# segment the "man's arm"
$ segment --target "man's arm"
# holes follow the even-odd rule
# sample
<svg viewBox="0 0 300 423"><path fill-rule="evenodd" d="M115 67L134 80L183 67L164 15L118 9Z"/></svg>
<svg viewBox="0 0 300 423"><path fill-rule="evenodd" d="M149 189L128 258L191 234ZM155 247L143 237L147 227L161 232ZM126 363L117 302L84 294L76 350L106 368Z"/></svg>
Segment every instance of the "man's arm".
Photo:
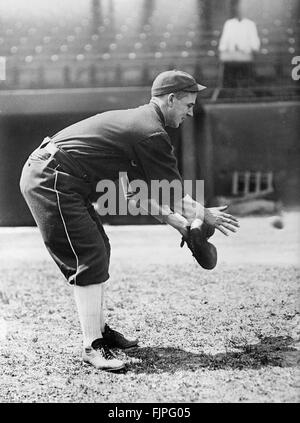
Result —
<svg viewBox="0 0 300 423"><path fill-rule="evenodd" d="M173 212L168 205L159 205L155 199L147 199L139 201L139 207L143 209L160 221L168 224L178 230L182 235L186 235L188 226L190 226L192 222L194 227L202 225L203 221L217 229L225 235L228 236L228 230L235 233L239 225L238 220L231 215L224 212L228 206L210 208L206 208L194 200L188 195L186 195L179 204L175 205ZM136 202L133 195L129 200L135 207Z"/></svg>
<svg viewBox="0 0 300 423"><path fill-rule="evenodd" d="M195 226L195 220L198 220L199 227L203 221L221 231L224 235L228 235L227 229L232 232L236 232L236 230L239 226L238 220L233 216L229 214L224 212L228 206L217 207L211 208L206 208L187 194L183 199L175 205L174 210L180 213L185 217L189 224L193 223Z"/></svg>
<svg viewBox="0 0 300 423"><path fill-rule="evenodd" d="M219 43L218 49L220 52L224 52L225 51L230 50L230 22L228 21L226 21L223 26L222 32Z"/></svg>
<svg viewBox="0 0 300 423"><path fill-rule="evenodd" d="M189 224L188 220L183 216L177 212L173 212L168 205L159 205L157 201L153 199L148 199L144 200L140 200L138 206L157 219L159 222L168 224L180 232L180 234L184 236L187 235L187 228ZM135 200L133 196L128 200L134 208L137 206L137 202Z"/></svg>
<svg viewBox="0 0 300 423"><path fill-rule="evenodd" d="M157 218L163 217L167 223L179 230L182 230L182 216L187 221L187 225L191 224L195 219L199 219L199 227L203 221L221 231L223 234L228 235L227 229L235 233L238 224L237 220L231 215L224 213L226 207L207 209L200 203L192 199L191 196L183 194L182 180L177 165L177 161L170 141L167 135L163 133L159 133L138 143L135 147L135 151L140 165L143 170L146 182L150 185L152 181L172 183L178 181L178 186L180 189L174 191L173 199L169 198L168 202L161 202L159 198L159 190L155 198L147 198L143 199L147 212ZM149 205L152 205L151 213L149 213ZM139 203L141 206L141 198ZM131 197L133 200L134 194Z"/></svg>
<svg viewBox="0 0 300 423"><path fill-rule="evenodd" d="M160 205L155 199L151 198L139 198L136 200L135 194L132 189L127 175L123 175L121 179L121 185L123 192L124 196L128 202L128 208L139 209L143 209L147 214L151 215L159 221L159 222L168 224L173 227L181 233L181 235L187 235L187 229L186 229L189 224L188 220L180 214L171 210L169 205Z"/></svg>
<svg viewBox="0 0 300 423"><path fill-rule="evenodd" d="M252 50L255 52L258 52L260 48L260 39L258 33L256 24L253 22L252 21L251 28L250 37Z"/></svg>

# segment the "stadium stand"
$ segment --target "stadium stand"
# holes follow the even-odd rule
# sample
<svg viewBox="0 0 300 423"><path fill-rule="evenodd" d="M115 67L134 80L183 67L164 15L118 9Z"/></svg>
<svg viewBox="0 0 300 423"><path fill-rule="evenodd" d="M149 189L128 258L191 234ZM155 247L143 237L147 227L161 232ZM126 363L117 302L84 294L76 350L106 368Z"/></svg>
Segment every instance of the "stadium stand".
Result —
<svg viewBox="0 0 300 423"><path fill-rule="evenodd" d="M8 89L128 86L145 86L150 84L154 76L160 71L176 67L187 71L200 78L203 83L212 89L218 85L218 44L224 22L225 2L219 2L220 14L215 6L217 1L210 1L214 13L205 9L207 2L197 2L188 0L184 2L172 1L156 1L139 2L133 0L127 1L128 9L119 10L120 1L110 2L109 10L102 10L102 1L91 1L92 9L60 16L54 10L36 19L31 16L26 19L15 11L14 18L1 15L0 38L0 56L7 57L7 80L0 85L0 89ZM289 0L286 4L285 11L278 16L262 13L256 20L262 45L256 61L256 78L254 95L261 96L270 94L291 95L297 93L297 87L291 78L291 60L296 55L299 44L299 19L295 10L295 2ZM211 96L211 90L207 90L206 96Z"/></svg>

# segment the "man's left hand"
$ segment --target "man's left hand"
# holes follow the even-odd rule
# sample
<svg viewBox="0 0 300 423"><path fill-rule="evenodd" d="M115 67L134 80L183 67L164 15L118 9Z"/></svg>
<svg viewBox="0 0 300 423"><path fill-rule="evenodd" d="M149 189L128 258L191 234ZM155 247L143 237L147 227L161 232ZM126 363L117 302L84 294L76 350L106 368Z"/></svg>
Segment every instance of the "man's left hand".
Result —
<svg viewBox="0 0 300 423"><path fill-rule="evenodd" d="M237 232L237 228L240 226L238 220L233 216L224 212L228 206L220 206L222 207L205 208L204 215L204 221L208 224L214 227L227 236L229 235L228 230L232 232Z"/></svg>

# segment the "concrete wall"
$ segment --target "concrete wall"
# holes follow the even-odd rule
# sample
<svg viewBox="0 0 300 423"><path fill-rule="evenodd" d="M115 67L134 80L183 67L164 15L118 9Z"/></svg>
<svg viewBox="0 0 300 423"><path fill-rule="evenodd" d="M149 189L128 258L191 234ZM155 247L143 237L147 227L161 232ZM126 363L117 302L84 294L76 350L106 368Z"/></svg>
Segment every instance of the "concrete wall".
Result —
<svg viewBox="0 0 300 423"><path fill-rule="evenodd" d="M204 120L202 130L203 140L199 139L197 143L200 147L198 161L202 170L202 175L207 181L207 188L206 197L211 198L215 195L230 194L231 188L231 176L233 171L249 171L274 172L274 181L277 197L287 204L299 204L300 172L300 144L299 140L300 126L299 116L300 102L277 102L275 103L232 104L204 105Z"/></svg>

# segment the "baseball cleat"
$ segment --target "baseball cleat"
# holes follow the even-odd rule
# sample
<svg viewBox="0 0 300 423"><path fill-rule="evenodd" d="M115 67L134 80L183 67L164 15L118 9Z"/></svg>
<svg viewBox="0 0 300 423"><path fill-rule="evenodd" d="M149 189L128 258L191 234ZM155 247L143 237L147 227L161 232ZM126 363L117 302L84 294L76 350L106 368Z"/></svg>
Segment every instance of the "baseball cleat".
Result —
<svg viewBox="0 0 300 423"><path fill-rule="evenodd" d="M84 349L83 356L83 360L84 362L93 366L98 369L109 371L117 371L122 369L125 367L125 363L115 357L115 356L106 344L102 338L94 340L90 347Z"/></svg>
<svg viewBox="0 0 300 423"><path fill-rule="evenodd" d="M138 346L138 339L127 339L120 333L112 329L106 324L105 323L105 328L103 334L103 338L108 346L112 348L128 349L134 347Z"/></svg>

